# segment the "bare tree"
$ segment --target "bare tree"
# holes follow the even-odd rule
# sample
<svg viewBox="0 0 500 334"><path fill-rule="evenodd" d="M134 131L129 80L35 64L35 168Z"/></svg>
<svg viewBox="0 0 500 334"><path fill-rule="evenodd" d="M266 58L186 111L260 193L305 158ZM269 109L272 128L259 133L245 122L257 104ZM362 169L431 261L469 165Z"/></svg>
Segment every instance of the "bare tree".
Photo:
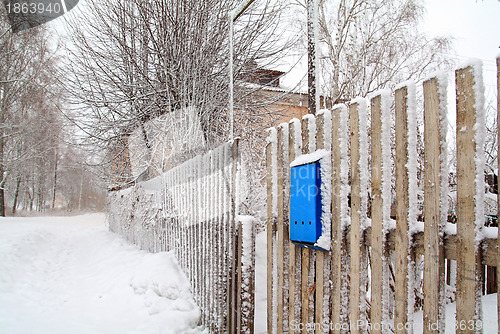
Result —
<svg viewBox="0 0 500 334"><path fill-rule="evenodd" d="M430 71L435 71L438 66L448 65L443 55L449 50L451 43L450 38L429 38L419 31L418 25L425 12L422 0L397 0L393 1L373 0L322 0L320 6L320 22L323 76L325 84L323 93L330 97L334 103L347 101L357 96L365 96L374 91L407 80L420 80Z"/></svg>
<svg viewBox="0 0 500 334"><path fill-rule="evenodd" d="M22 178L27 175L28 166L32 166L36 160L40 160L37 168L42 168L41 161L45 159L47 152L53 149L59 130L59 124L56 119L54 106L51 100L55 95L53 78L56 60L50 50L46 30L42 27L28 30L13 34L2 6L0 14L0 215L5 216L5 207L6 191L10 177L14 174L14 204L17 205L17 198L23 186ZM43 174L38 172L38 177L32 175L31 180L37 180L29 185L33 190L32 198L43 193L42 179ZM42 197L38 196L37 200L41 203Z"/></svg>
<svg viewBox="0 0 500 334"><path fill-rule="evenodd" d="M74 19L70 21L72 42L68 50L72 60L70 65L73 82L71 86L74 105L78 108L76 121L94 147L109 150L112 143L121 142L135 129L143 129L147 121L154 117L177 110L196 108L205 140L210 146L226 138L228 130L227 114L228 96L228 12L238 5L238 1L126 0L112 0L105 4L96 0L88 0L88 6L76 14ZM261 0L240 18L235 29L235 79L243 77L249 61L266 61L281 54L285 44L279 20L285 0ZM145 129L143 133L146 150L151 150L152 145ZM236 96L236 108L244 109L238 102L246 102ZM245 93L241 87L237 92L242 97Z"/></svg>

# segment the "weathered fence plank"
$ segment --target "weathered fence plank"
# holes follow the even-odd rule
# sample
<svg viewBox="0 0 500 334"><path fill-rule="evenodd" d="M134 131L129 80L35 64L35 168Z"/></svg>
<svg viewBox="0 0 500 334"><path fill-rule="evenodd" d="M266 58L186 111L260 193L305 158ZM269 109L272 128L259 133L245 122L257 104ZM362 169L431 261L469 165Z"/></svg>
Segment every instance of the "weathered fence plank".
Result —
<svg viewBox="0 0 500 334"><path fill-rule="evenodd" d="M277 224L276 226L277 230L276 234L277 250L277 290L277 333L279 334L283 333L283 327L284 323L283 319L284 307L284 233L284 190L284 168L289 168L284 166L284 147L285 135L284 126L280 125L278 128L277 141L277 183L278 187L277 198Z"/></svg>
<svg viewBox="0 0 500 334"><path fill-rule="evenodd" d="M408 108L407 104L408 96L407 87L403 87L395 91L395 116L396 166L396 222L395 245L395 304L397 305L394 312L394 319L395 333L406 333L405 327L408 322L408 284L409 262L408 258L409 244L409 228L408 224L409 196L408 159Z"/></svg>
<svg viewBox="0 0 500 334"><path fill-rule="evenodd" d="M372 204L371 217L372 221L371 236L371 310L370 319L372 324L382 324L383 305L382 301L383 293L383 282L384 254L385 253L384 244L383 213L382 182L382 99L381 95L371 98L371 160L372 166L371 170L372 192ZM377 334L382 332L380 327L376 327L372 330L372 334Z"/></svg>
<svg viewBox="0 0 500 334"><path fill-rule="evenodd" d="M302 248L302 253L301 257L302 261L301 274L301 292L302 296L301 298L302 304L301 317L301 322L305 324L309 323L310 315L310 300L314 292L310 290L315 288L310 283L310 276L312 276L312 272L310 271L311 259L311 255L312 251L310 249ZM312 123L315 119L306 115L302 120L302 127L301 131L302 139L302 154L311 153L315 144L315 135ZM302 333L307 334L307 330L304 325Z"/></svg>
<svg viewBox="0 0 500 334"><path fill-rule="evenodd" d="M341 278L342 262L342 246L343 234L341 216L341 143L341 134L340 113L344 111L344 106L337 106L332 113L332 233L332 255L331 268L332 276L331 299L331 322L336 333L341 331L339 329L335 330L335 324L340 324L341 316L341 290L342 282Z"/></svg>
<svg viewBox="0 0 500 334"><path fill-rule="evenodd" d="M319 324L323 324L324 294L324 281L325 253L322 251L316 251L316 280L315 309L315 323ZM316 139L316 149L325 149L325 113L321 113L321 114L317 116Z"/></svg>
<svg viewBox="0 0 500 334"><path fill-rule="evenodd" d="M360 180L360 167L359 163L360 159L359 120L359 103L352 103L349 108L350 120L351 142L351 209L350 248L350 297L351 305L350 320L351 324L357 324L361 320L360 303L360 297L361 283L360 279L361 263L361 252L360 247L361 237L360 233L361 229L360 213L361 207ZM351 329L351 333L360 333L358 326L354 325Z"/></svg>
<svg viewBox="0 0 500 334"><path fill-rule="evenodd" d="M274 227L273 220L273 177L274 173L273 168L273 159L272 155L274 150L273 145L276 145L275 136L271 130L269 134L268 141L266 148L266 157L267 179L267 225L266 229L267 233L267 303L267 333L273 333L273 247L273 231Z"/></svg>
<svg viewBox="0 0 500 334"><path fill-rule="evenodd" d="M480 301L475 298L481 294L481 283L478 279L481 275L481 267L480 252L477 252L476 231L476 224L480 223L476 219L476 182L476 176L478 172L476 164L476 133L483 130L476 127L477 122L476 97L474 87L477 78L475 78L473 68L471 66L456 71L457 109L457 223L458 250L461 254L457 259L457 290L456 294L457 308L456 319L458 333L477 333L475 321L480 319Z"/></svg>
<svg viewBox="0 0 500 334"><path fill-rule="evenodd" d="M300 280L300 276L296 271L301 267L297 265L297 261L301 261L301 251L300 247L296 247L289 239L289 327L296 322L296 309L298 312L298 319L300 319L300 308L296 307L296 300L297 294L301 297L301 291ZM293 119L289 124L289 161L293 161L296 157L297 153L300 154L301 150L300 120L299 122L298 119ZM290 182L289 178L287 182ZM290 192L288 192L289 196Z"/></svg>
<svg viewBox="0 0 500 334"><path fill-rule="evenodd" d="M424 266L424 333L444 333L444 303L442 299L445 287L445 260L443 236L446 219L447 212L442 213L441 190L443 183L442 178L446 178L446 188L448 179L442 171L442 159L446 159L446 150L442 147L446 141L445 134L441 129L445 125L441 123L446 121L440 107L440 99L446 97L440 96L438 79L434 78L424 82L424 151L425 161L424 166L425 170L424 189L424 217L425 221L424 238L425 247L424 252L425 259Z"/></svg>

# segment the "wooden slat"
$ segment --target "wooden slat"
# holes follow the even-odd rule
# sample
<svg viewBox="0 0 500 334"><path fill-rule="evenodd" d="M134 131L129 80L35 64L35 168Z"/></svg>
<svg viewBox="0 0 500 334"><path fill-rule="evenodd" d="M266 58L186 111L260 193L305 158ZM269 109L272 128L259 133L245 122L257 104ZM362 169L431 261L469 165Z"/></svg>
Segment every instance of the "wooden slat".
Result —
<svg viewBox="0 0 500 334"><path fill-rule="evenodd" d="M341 273L342 237L340 201L341 191L341 177L340 128L340 117L341 107L336 107L332 113L332 233L332 255L331 268L332 276L331 299L331 324L339 324L341 313Z"/></svg>
<svg viewBox="0 0 500 334"><path fill-rule="evenodd" d="M296 304L295 302L296 298L296 294L301 292L300 285L296 286L296 281L299 274L297 272L298 266L297 268L296 263L297 259L300 259L300 247L296 247L289 239L289 310L288 319L289 323L289 327L296 322L295 315ZM289 161L291 162L295 159L296 155L296 151L299 149L300 145L299 145L301 138L296 138L296 133L295 128L297 124L293 122L289 122ZM288 180L289 185L291 180ZM289 197L291 192L288 192Z"/></svg>
<svg viewBox="0 0 500 334"><path fill-rule="evenodd" d="M315 309L315 323L323 324L323 316L324 288L324 263L325 251L316 251L316 278ZM324 131L325 127L325 113L318 116L316 122L317 122L316 133L317 138L316 142L316 149L325 149L325 135Z"/></svg>
<svg viewBox="0 0 500 334"><path fill-rule="evenodd" d="M277 183L278 187L277 196L277 230L276 234L277 250L277 256L276 260L277 266L277 333L279 334L283 333L284 294L284 218L284 165L284 141L286 140L283 126L279 126L277 136Z"/></svg>
<svg viewBox="0 0 500 334"><path fill-rule="evenodd" d="M231 146L227 145L224 151L224 164L228 167L224 169L226 183L226 191L224 191L224 208L226 212L224 219L224 246L225 254L231 254L231 235L230 237L231 229L231 212L230 214L231 206L231 196L230 192L231 168L229 167L231 163ZM224 328L229 328L230 316L231 309L229 308L230 294L231 296L230 285L230 269L231 261L230 257L226 255L224 263L225 265L223 269L225 276L225 299L227 300L227 304L228 308L225 310L224 319Z"/></svg>
<svg viewBox="0 0 500 334"><path fill-rule="evenodd" d="M399 88L395 93L395 105L396 159L396 220L395 245L395 308L394 317L395 333L406 333L405 326L408 322L408 274L409 266L408 253L409 249L408 220L409 196L409 183L407 163L408 163L408 133L407 100L408 96L407 87Z"/></svg>
<svg viewBox="0 0 500 334"><path fill-rule="evenodd" d="M476 255L475 232L475 202L474 197L476 193L475 181L476 173L476 164L475 160L476 150L475 138L476 112L475 108L476 96L473 88L475 80L472 67L456 70L457 118L457 225L458 249L460 255L457 260L457 289L456 293L457 309L456 318L458 326L457 333L474 333L474 328L459 325L474 320L481 316L476 311L476 296L481 291L481 282L475 279L480 276L480 263Z"/></svg>
<svg viewBox="0 0 500 334"><path fill-rule="evenodd" d="M242 232L243 227L241 221L236 221L236 253L235 251L236 257L237 270L236 289L236 330L234 333L242 333L242 311L241 313L242 305L242 274L243 276L242 267L242 258L243 236L243 230Z"/></svg>
<svg viewBox="0 0 500 334"><path fill-rule="evenodd" d="M236 261L237 261L236 250L237 237L236 232L237 225L236 220L236 216L238 212L237 205L237 190L236 185L238 181L239 159L239 139L234 139L231 149L231 160L232 164L231 166L232 170L231 175L231 221L230 219L231 227L232 249L233 253L232 278L232 296L233 314L232 327L236 329L237 318L237 314L240 313L240 309L237 307L237 303L241 301L241 299L237 301L238 297L237 283L236 278L236 270L239 265Z"/></svg>
<svg viewBox="0 0 500 334"><path fill-rule="evenodd" d="M384 241L383 219L382 176L382 116L381 101L382 97L380 95L371 99L371 161L372 167L371 171L372 185L372 196L371 217L372 221L371 268L371 318L370 320L372 324L382 324L383 309L382 298L383 293ZM377 334L382 332L380 326L374 326L372 330L372 334Z"/></svg>
<svg viewBox="0 0 500 334"><path fill-rule="evenodd" d="M360 172L359 163L360 159L359 122L359 105L356 103L352 103L349 108L350 115L351 149L351 212L350 249L350 270L350 320L351 324L357 324L360 319L360 294L361 286L360 277L361 265L360 234L360 211L361 205L360 182ZM358 326L351 327L351 333L360 333Z"/></svg>
<svg viewBox="0 0 500 334"><path fill-rule="evenodd" d="M309 323L309 308L310 298L309 296L311 287L309 285L311 250L302 247L301 262L301 322L304 324ZM302 123L302 153L305 154L310 153L311 145L311 136L314 135L309 132L309 118L303 118ZM307 330L304 325L302 333L307 334Z"/></svg>
<svg viewBox="0 0 500 334"><path fill-rule="evenodd" d="M440 135L440 101L438 80L434 78L424 82L424 154L425 158L424 168L425 172L424 185L424 215L425 219L424 244L428 246L424 248L424 323L424 333L442 333L444 328L444 318L441 295L445 287L445 269L444 244L440 236L444 234L443 229L445 222L441 222L441 206L440 202L441 184L441 163L440 159L442 151L441 144L447 140Z"/></svg>
<svg viewBox="0 0 500 334"><path fill-rule="evenodd" d="M267 332L272 334L273 316L273 291L272 287L273 283L273 225L272 198L272 149L272 145L276 144L270 141L266 147L266 159L267 181L267 277L266 281L267 283Z"/></svg>
<svg viewBox="0 0 500 334"><path fill-rule="evenodd" d="M499 127L500 121L500 57L496 59L497 69L497 129L498 133L497 144L497 152L500 152L500 125ZM497 310L498 316L497 314L498 324L498 331L500 334L500 252L497 252L498 256L496 269L497 271ZM500 208L500 182L497 182L497 208ZM498 170L500 170L500 154L497 153L498 165ZM500 239L497 235L498 249L500 249ZM497 219L499 216L497 212L497 214Z"/></svg>

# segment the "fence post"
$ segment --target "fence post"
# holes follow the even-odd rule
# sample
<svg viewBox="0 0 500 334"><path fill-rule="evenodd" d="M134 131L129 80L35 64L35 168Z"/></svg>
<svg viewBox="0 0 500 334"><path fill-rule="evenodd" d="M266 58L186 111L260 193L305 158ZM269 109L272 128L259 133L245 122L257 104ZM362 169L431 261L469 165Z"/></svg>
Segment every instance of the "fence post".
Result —
<svg viewBox="0 0 500 334"><path fill-rule="evenodd" d="M484 203L475 203L481 198L476 190L476 176L479 172L476 159L476 152L477 131L484 131L477 128L478 109L476 111L477 93L474 88L477 79L474 75L473 67L470 66L456 71L457 117L457 235L457 252L461 255L457 257L457 284L456 303L457 311L456 315L457 333L477 333L476 321L480 320L480 296L482 282L478 279L481 275L481 261L476 242L476 224L481 223L477 221L476 214L479 205Z"/></svg>
<svg viewBox="0 0 500 334"><path fill-rule="evenodd" d="M440 96L438 79L434 78L424 82L424 154L425 158L424 168L425 172L424 187L424 215L425 219L424 238L424 316L423 320L424 333L444 333L444 306L442 298L442 294L445 288L445 258L443 241L445 220L447 212L442 213L441 194L441 187L448 187L448 179L442 171L442 164L441 159L446 159L446 150L443 146L446 140L446 134L440 131L447 119L441 119L442 113L440 106L441 99L446 97ZM447 179L444 185L442 178Z"/></svg>

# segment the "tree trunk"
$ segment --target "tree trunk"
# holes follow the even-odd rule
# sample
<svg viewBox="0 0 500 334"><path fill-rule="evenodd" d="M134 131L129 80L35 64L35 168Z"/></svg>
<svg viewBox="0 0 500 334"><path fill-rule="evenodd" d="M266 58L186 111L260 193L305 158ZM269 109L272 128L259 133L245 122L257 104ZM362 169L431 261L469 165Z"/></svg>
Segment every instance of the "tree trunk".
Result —
<svg viewBox="0 0 500 334"><path fill-rule="evenodd" d="M0 100L1 104L0 117L0 216L5 217L5 197L4 191L5 181L4 177L5 171L3 155L4 155L4 134L5 112L5 104L4 93L5 95L4 89L5 89L2 85L0 92Z"/></svg>
<svg viewBox="0 0 500 334"><path fill-rule="evenodd" d="M307 0L307 17L308 21L307 23L308 45L308 112L312 114L316 114L320 107L319 103L318 84L317 86L318 80L317 72L318 66L317 48L318 34L318 0Z"/></svg>
<svg viewBox="0 0 500 334"><path fill-rule="evenodd" d="M80 191L78 205L78 211L81 211L82 205L83 188L83 174L82 172L81 176Z"/></svg>
<svg viewBox="0 0 500 334"><path fill-rule="evenodd" d="M21 176L17 176L16 181L16 186L15 190L13 203L12 208L12 214L14 215L16 213L17 207L18 198L20 186L21 180Z"/></svg>
<svg viewBox="0 0 500 334"><path fill-rule="evenodd" d="M58 156L58 151L56 147L55 152L54 168L53 189L52 203L51 208L54 209L55 207L56 196L57 184L57 174Z"/></svg>

